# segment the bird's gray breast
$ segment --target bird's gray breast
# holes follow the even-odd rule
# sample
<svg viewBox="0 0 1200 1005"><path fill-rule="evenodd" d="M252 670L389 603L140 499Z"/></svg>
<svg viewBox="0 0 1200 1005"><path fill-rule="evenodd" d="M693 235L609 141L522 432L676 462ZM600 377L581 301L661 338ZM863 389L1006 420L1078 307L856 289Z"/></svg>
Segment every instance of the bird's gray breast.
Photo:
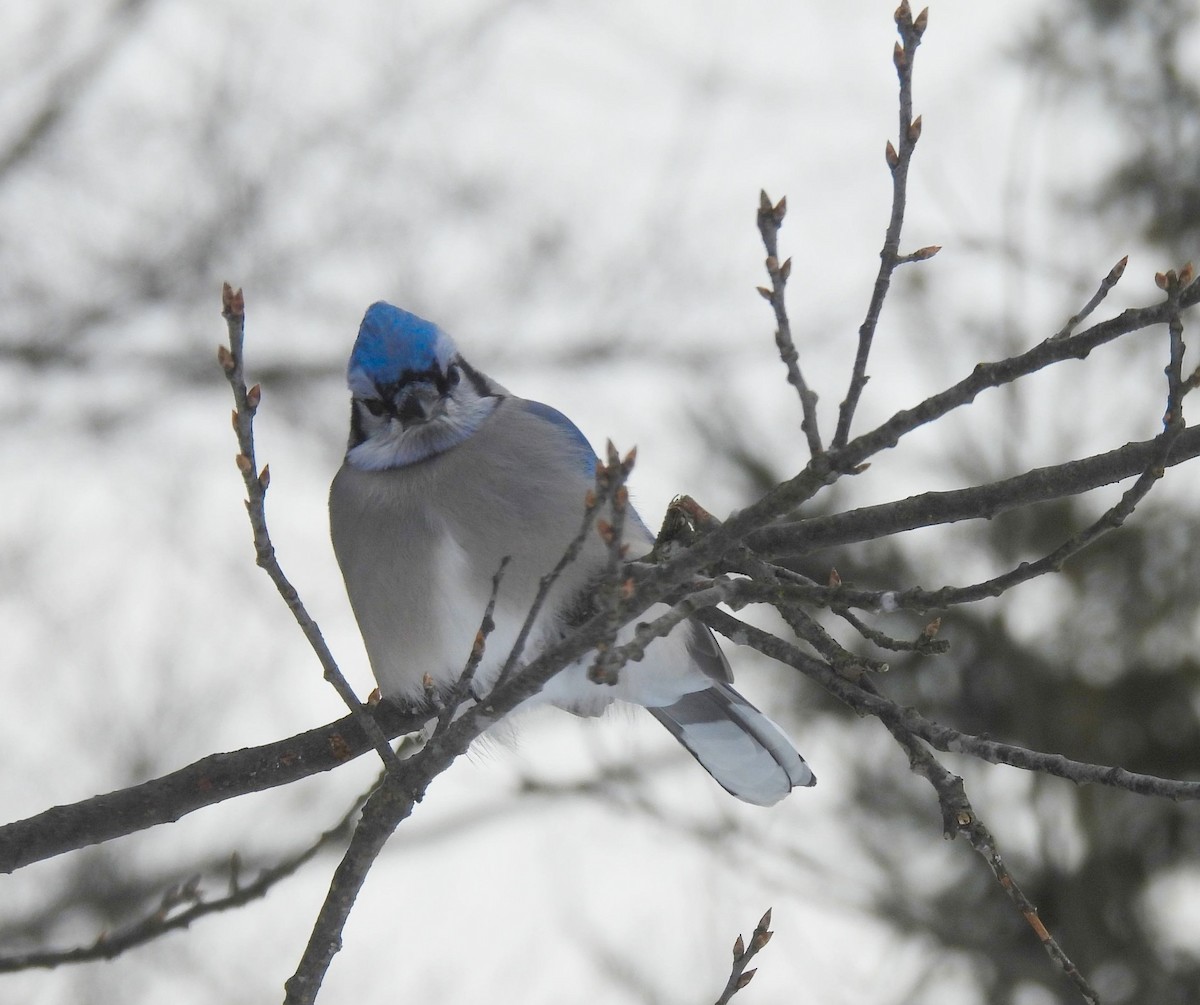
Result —
<svg viewBox="0 0 1200 1005"><path fill-rule="evenodd" d="M400 468L370 471L344 465L331 486L330 506L333 543L374 670L384 693L418 699L425 673L441 684L455 679L465 663L500 563L508 556L497 609L497 628L488 646L492 661L510 645L543 576L552 569L578 530L584 511L584 495L593 482L577 462L578 453L562 429L522 410L519 402L508 398L470 439L430 459ZM603 560L603 552L593 534L579 562L564 576L557 593L560 598L579 590Z"/></svg>

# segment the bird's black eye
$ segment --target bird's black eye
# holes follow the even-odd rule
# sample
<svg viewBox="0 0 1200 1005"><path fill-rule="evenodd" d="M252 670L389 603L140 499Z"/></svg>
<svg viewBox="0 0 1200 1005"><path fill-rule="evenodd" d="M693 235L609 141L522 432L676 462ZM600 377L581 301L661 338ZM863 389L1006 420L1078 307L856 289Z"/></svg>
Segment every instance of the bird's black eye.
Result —
<svg viewBox="0 0 1200 1005"><path fill-rule="evenodd" d="M385 411L385 406L383 400L376 398L363 398L362 401L367 410L374 416L378 417L383 415Z"/></svg>
<svg viewBox="0 0 1200 1005"><path fill-rule="evenodd" d="M447 382L450 387L456 386L460 382L462 374L460 369L456 364L452 364L447 368L446 378Z"/></svg>

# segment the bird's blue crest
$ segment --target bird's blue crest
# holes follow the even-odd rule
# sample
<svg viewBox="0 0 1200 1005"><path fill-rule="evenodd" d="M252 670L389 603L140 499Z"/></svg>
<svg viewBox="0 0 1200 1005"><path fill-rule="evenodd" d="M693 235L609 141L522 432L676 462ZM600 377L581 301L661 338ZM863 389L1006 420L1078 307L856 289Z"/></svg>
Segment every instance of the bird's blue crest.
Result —
<svg viewBox="0 0 1200 1005"><path fill-rule="evenodd" d="M380 300L366 310L350 359L347 376L350 389L356 393L373 394L375 385L397 381L405 371L421 372L443 365L455 351L454 343L436 324Z"/></svg>

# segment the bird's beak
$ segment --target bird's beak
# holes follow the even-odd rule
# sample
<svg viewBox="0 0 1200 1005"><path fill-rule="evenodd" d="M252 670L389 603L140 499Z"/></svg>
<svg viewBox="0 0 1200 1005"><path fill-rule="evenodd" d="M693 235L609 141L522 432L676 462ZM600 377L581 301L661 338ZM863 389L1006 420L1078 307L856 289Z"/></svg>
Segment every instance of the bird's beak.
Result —
<svg viewBox="0 0 1200 1005"><path fill-rule="evenodd" d="M396 414L402 425L406 428L427 422L439 415L444 409L444 403L438 389L431 384L419 383L411 385L405 389L398 403Z"/></svg>

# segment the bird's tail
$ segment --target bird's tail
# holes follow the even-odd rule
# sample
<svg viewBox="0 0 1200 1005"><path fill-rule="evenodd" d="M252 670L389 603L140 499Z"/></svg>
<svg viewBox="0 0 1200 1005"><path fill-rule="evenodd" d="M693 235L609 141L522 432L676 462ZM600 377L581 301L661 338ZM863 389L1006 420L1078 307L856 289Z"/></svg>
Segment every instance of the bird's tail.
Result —
<svg viewBox="0 0 1200 1005"><path fill-rule="evenodd" d="M718 682L707 688L687 694L672 705L647 709L696 759L723 788L743 801L768 806L778 802L794 787L815 785L815 776L780 728L728 684Z"/></svg>

